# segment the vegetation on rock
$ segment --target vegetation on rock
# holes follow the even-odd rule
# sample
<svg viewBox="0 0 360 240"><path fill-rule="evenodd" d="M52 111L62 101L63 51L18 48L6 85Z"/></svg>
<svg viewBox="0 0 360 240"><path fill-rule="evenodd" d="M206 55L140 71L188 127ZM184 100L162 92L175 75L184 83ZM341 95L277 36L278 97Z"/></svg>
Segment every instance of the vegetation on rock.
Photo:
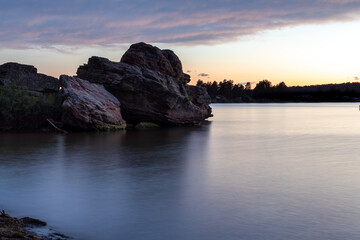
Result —
<svg viewBox="0 0 360 240"><path fill-rule="evenodd" d="M28 90L18 88L14 86L6 85L2 85L0 88L0 130L15 129L38 129L46 125L46 118L52 118L56 119L60 116L61 108L60 103L55 94L48 94L39 96L33 92Z"/></svg>

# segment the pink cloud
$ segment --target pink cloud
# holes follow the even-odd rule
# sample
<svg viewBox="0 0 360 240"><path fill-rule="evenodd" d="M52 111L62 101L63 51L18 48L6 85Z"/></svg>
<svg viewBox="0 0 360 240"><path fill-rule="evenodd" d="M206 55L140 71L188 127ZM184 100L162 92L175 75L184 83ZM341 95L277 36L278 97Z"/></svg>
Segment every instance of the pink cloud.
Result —
<svg viewBox="0 0 360 240"><path fill-rule="evenodd" d="M52 7L46 0L38 0L39 4L44 1L43 5L18 6L14 3L9 3L8 9L5 4L0 10L0 48L16 47L45 46L61 45L70 46L85 46L93 44L108 45L134 42L138 41L161 42L170 42L186 44L210 44L221 42L231 41L239 37L260 32L265 30L312 23L319 24L334 21L349 21L360 12L360 2L353 0L320 0L312 1L268 0L241 1L229 0L225 1L215 0L196 2L185 0L180 3L162 0L155 0L150 3L145 1L135 0L125 4L119 5L117 1L107 0L101 2L83 0L75 3L67 0L52 3Z"/></svg>

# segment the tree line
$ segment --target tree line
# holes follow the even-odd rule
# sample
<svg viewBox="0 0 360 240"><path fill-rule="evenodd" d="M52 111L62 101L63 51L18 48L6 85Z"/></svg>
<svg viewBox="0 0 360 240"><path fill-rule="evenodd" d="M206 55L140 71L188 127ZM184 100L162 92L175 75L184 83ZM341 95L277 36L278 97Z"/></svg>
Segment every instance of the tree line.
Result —
<svg viewBox="0 0 360 240"><path fill-rule="evenodd" d="M360 101L360 83L356 82L351 83L333 84L302 86L296 86L288 87L285 82L280 82L279 84L273 85L269 80L265 79L257 83L253 90L250 81L244 84L236 83L232 80L228 80L224 79L223 81L203 82L202 80L198 80L196 85L206 88L208 93L212 100L212 102L322 102L326 101L333 102L337 102Z"/></svg>

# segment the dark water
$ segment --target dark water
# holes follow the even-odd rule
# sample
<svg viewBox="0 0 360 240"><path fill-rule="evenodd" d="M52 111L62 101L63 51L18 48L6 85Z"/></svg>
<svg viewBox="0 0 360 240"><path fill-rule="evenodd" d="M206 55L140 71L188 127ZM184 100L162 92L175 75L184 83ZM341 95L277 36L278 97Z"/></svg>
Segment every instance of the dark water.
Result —
<svg viewBox="0 0 360 240"><path fill-rule="evenodd" d="M51 227L76 239L154 239L158 240L227 239L265 239L270 240L287 239L360 239L360 115L358 104L271 104L213 105L214 116L210 123L198 128L186 128L112 133L55 135L51 134L0 134L0 209L5 208L12 216L31 216L47 221Z"/></svg>

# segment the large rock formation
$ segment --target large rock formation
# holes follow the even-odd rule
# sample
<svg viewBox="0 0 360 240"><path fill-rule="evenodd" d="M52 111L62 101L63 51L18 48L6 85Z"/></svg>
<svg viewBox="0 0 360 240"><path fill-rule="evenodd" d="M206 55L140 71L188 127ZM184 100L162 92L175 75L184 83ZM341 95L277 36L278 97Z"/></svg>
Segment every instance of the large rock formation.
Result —
<svg viewBox="0 0 360 240"><path fill-rule="evenodd" d="M42 74L38 74L36 68L32 66L15 63L6 63L0 66L0 130L41 129L49 127L49 123L45 119L50 118L55 119L60 116L60 103L58 100L57 95L59 88L59 81L55 78Z"/></svg>
<svg viewBox="0 0 360 240"><path fill-rule="evenodd" d="M204 88L187 85L191 77L183 72L181 61L171 50L162 50L145 43L138 43L132 45L119 62L112 62L105 58L95 57L90 58L87 64L79 67L77 72L78 77L61 76L61 80L38 73L36 67L15 63L6 63L0 66L0 130L52 128L50 124L58 123L61 127L82 130L117 128L125 123L124 119L130 123L136 124L143 122L161 125L172 125L191 124L200 122L211 116L210 98ZM122 106L120 113L120 102Z"/></svg>
<svg viewBox="0 0 360 240"><path fill-rule="evenodd" d="M122 104L122 114L125 120L130 123L147 122L151 122L162 125L170 125L187 124L199 122L211 116L210 98L205 90L198 87L190 87L186 85L190 77L183 73L181 63L177 56L170 50L161 50L148 44L143 43L139 43L131 46L129 50L123 56L121 62L112 62L105 58L95 57L90 58L87 64L79 67L77 73L80 78L96 83L103 84L107 90L116 96Z"/></svg>
<svg viewBox="0 0 360 240"><path fill-rule="evenodd" d="M60 92L63 99L62 110L62 122L65 128L70 128L78 130L104 130L108 128L112 128L124 124L125 122L122 118L120 111L120 102L101 85L88 82L79 78L62 75L60 78L61 91Z"/></svg>
<svg viewBox="0 0 360 240"><path fill-rule="evenodd" d="M0 65L0 85L5 85L12 86L31 91L35 94L54 93L58 92L59 88L59 83L58 79L42 74L37 73L37 69L33 66L14 63L9 62L2 65Z"/></svg>

